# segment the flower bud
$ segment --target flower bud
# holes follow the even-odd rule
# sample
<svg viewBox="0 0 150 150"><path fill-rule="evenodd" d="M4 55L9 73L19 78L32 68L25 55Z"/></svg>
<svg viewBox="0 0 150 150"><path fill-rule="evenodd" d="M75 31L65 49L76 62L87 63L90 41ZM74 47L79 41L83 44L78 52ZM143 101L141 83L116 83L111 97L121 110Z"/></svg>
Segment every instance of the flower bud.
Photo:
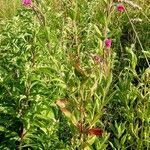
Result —
<svg viewBox="0 0 150 150"><path fill-rule="evenodd" d="M111 47L112 41L111 39L106 39L105 42L105 47L108 49Z"/></svg>
<svg viewBox="0 0 150 150"><path fill-rule="evenodd" d="M32 2L32 0L22 0L22 4L25 6L30 6Z"/></svg>
<svg viewBox="0 0 150 150"><path fill-rule="evenodd" d="M125 8L123 4L118 4L117 6L117 10L120 12L124 12L125 10Z"/></svg>

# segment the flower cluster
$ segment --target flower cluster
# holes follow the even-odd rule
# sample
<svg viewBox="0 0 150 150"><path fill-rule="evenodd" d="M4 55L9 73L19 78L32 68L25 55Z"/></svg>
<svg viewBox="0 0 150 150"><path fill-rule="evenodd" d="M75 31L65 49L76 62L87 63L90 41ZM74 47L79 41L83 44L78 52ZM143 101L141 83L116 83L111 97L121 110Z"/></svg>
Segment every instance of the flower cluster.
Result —
<svg viewBox="0 0 150 150"><path fill-rule="evenodd" d="M105 38L104 44L105 42L105 46L108 50L110 48L112 44L112 40L108 38L106 40ZM117 5L117 10L120 12L124 12L125 10L125 8L123 4L121 3Z"/></svg>

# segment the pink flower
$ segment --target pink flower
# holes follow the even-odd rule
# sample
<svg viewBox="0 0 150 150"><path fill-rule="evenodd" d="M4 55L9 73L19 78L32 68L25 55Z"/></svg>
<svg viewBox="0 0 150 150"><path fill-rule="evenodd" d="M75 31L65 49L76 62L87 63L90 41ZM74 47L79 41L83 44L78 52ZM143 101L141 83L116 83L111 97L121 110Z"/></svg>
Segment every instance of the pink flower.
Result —
<svg viewBox="0 0 150 150"><path fill-rule="evenodd" d="M120 12L124 12L125 10L125 8L123 4L118 4L117 6L117 10Z"/></svg>
<svg viewBox="0 0 150 150"><path fill-rule="evenodd" d="M32 0L22 0L22 4L25 6L30 6L32 2Z"/></svg>
<svg viewBox="0 0 150 150"><path fill-rule="evenodd" d="M112 41L111 39L106 39L105 42L105 47L108 49L111 47Z"/></svg>

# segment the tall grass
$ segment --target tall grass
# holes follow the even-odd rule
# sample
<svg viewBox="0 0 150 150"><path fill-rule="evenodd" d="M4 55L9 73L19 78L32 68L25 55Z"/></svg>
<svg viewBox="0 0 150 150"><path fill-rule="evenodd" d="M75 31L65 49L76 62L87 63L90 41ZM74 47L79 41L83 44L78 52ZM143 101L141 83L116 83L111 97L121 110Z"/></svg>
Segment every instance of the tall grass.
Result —
<svg viewBox="0 0 150 150"><path fill-rule="evenodd" d="M17 10L20 6L20 1L18 0L0 0L0 19L8 19L12 17L16 14Z"/></svg>

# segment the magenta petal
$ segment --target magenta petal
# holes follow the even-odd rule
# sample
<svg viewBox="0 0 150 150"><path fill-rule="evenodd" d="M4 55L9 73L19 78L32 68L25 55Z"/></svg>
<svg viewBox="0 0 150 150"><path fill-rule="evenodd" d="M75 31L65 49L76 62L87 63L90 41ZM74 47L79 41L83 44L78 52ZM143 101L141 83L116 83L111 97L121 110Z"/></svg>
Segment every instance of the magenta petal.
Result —
<svg viewBox="0 0 150 150"><path fill-rule="evenodd" d="M30 6L32 2L32 0L22 0L22 4L25 6Z"/></svg>
<svg viewBox="0 0 150 150"><path fill-rule="evenodd" d="M110 39L106 39L105 42L105 46L106 48L110 48L112 43L112 40Z"/></svg>
<svg viewBox="0 0 150 150"><path fill-rule="evenodd" d="M125 10L125 8L123 4L119 4L117 7L117 10L120 12L124 12Z"/></svg>

